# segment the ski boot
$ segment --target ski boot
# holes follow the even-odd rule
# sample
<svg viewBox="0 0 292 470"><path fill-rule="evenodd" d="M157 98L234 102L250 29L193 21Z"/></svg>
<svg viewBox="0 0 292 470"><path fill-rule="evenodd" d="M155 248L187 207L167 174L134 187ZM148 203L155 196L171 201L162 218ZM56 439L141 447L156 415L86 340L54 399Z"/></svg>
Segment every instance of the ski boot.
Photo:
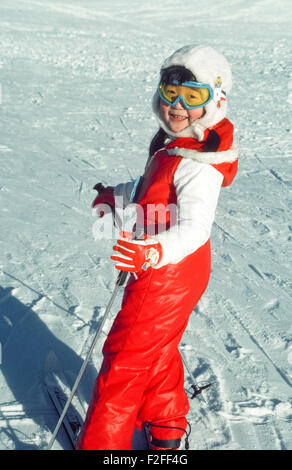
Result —
<svg viewBox="0 0 292 470"><path fill-rule="evenodd" d="M186 434L185 443L185 449L188 450L189 448L189 443L188 439L191 431L191 427L189 423L188 424L189 428L189 432L182 428L176 427L158 425L150 423L145 423L145 429L148 445L149 450L179 450L181 443L181 438L173 439L168 439L164 440L156 438L151 432L150 428L155 427L173 429L177 429L184 432Z"/></svg>

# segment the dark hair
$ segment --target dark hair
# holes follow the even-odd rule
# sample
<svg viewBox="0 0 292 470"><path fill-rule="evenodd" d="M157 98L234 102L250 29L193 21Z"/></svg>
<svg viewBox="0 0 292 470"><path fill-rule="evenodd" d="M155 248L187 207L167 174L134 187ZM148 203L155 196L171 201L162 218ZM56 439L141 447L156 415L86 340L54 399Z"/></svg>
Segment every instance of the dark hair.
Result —
<svg viewBox="0 0 292 470"><path fill-rule="evenodd" d="M160 127L156 134L154 136L150 144L149 149L149 157L153 156L157 151L165 146L165 141L168 136L166 132Z"/></svg>
<svg viewBox="0 0 292 470"><path fill-rule="evenodd" d="M197 81L196 78L192 72L183 66L177 65L173 65L161 70L161 74L160 79L162 82L167 84L169 83L173 83L174 80L176 80L180 83L182 83L188 81Z"/></svg>

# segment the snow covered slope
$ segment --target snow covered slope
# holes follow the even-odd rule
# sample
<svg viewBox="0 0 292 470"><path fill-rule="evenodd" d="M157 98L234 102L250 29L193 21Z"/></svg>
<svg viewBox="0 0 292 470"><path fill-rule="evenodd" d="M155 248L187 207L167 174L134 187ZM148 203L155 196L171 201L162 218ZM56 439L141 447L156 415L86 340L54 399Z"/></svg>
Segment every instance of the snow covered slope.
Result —
<svg viewBox="0 0 292 470"><path fill-rule="evenodd" d="M291 46L291 1L245 0L192 2L175 0L60 0L0 0L0 80L2 95L0 110L0 359L0 449L23 449L44 448L56 423L56 418L43 388L43 377L46 371L62 367L73 382L112 292L115 273L109 258L112 244L110 240L94 241L92 234L93 217L89 206L94 196L91 188L98 181L113 184L138 176L143 170L150 140L157 127L151 108L151 98L157 84L159 67L166 56L179 47L192 43L205 43L221 50L232 64L234 80L228 115L235 125L240 151L239 173L232 187L222 191L212 236L213 268L208 290L192 316L181 345L198 382L213 381L213 386L205 392L206 406L194 399L188 418L193 428L190 443L192 449L291 449L292 397L291 262L291 131L292 77L289 65ZM78 394L86 406L101 359L103 336ZM61 435L55 448L66 446L65 437ZM112 320L119 307L121 292L112 313ZM191 383L186 373L186 388Z"/></svg>

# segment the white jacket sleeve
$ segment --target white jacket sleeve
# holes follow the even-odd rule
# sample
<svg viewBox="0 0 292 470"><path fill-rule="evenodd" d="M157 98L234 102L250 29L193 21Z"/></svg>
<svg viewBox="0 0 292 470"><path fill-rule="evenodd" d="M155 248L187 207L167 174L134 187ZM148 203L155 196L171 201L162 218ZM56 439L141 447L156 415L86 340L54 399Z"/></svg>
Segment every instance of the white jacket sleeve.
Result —
<svg viewBox="0 0 292 470"><path fill-rule="evenodd" d="M161 243L163 250L163 255L161 261L155 268L157 269L169 263L174 264L179 262L186 256L192 253L207 242L210 236L211 231L223 178L222 174L209 164L201 163L190 159L184 158L180 163L174 175L174 184L176 189L177 199L177 216L176 223L166 231L152 237Z"/></svg>

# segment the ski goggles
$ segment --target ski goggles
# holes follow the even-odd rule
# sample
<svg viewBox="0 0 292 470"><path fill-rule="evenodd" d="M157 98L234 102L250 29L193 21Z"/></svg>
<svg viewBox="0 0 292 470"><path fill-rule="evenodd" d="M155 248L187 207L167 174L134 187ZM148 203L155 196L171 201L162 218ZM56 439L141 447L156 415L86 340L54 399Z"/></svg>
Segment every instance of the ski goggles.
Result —
<svg viewBox="0 0 292 470"><path fill-rule="evenodd" d="M214 95L212 88L207 84L205 84L193 81L184 82L180 84L177 80L174 80L173 83L166 83L160 82L158 88L158 93L160 98L167 104L171 106L174 106L181 100L187 109L193 109L201 107L205 105L210 102Z"/></svg>

